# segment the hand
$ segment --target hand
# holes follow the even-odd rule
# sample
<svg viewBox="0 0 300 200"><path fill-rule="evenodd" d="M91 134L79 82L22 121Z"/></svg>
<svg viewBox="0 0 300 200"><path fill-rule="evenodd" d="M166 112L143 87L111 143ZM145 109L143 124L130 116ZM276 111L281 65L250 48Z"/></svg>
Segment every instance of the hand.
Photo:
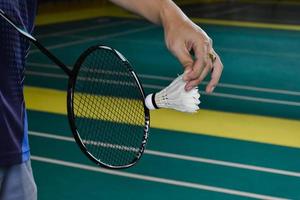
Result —
<svg viewBox="0 0 300 200"><path fill-rule="evenodd" d="M172 0L110 0L113 2L129 10L137 13L145 17L153 23L160 24L164 27L166 44L168 48L179 60L185 69L184 79L187 83L185 89L188 91L202 82L205 77L211 72L211 79L206 88L206 93L211 93L218 83L222 73L223 67L221 60L214 50L212 45L212 41L203 30L191 21ZM195 58L189 54L192 49L195 54ZM214 60L210 58L209 54L213 55Z"/></svg>
<svg viewBox="0 0 300 200"><path fill-rule="evenodd" d="M185 88L188 91L202 82L207 75L211 72L211 79L206 88L206 92L209 93L213 92L214 89L218 83L222 73L223 65L218 54L214 51L213 47L213 43L210 37L198 26L188 19L177 22L173 21L166 26L164 26L166 44L168 48L178 59L184 68L185 75L184 76L184 80L187 81ZM190 52L190 51L194 51L194 59Z"/></svg>

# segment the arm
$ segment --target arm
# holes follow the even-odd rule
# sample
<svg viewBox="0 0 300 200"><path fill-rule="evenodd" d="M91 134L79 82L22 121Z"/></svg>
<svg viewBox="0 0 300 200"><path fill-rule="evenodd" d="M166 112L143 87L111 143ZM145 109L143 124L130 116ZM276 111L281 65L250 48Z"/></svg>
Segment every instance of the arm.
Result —
<svg viewBox="0 0 300 200"><path fill-rule="evenodd" d="M206 92L211 93L216 85L218 84L223 68L223 66L219 57L214 50L212 46L212 41L204 31L190 20L173 1L169 0L110 0L114 3L126 9L136 13L144 17L155 24L161 24L164 29L166 44L168 48L178 59L185 69L185 74L184 79L187 83L184 89L189 90L196 86L213 70L210 81L206 88ZM209 54L213 54L216 58L215 62L209 58ZM193 50L195 54L195 58L194 60L189 52Z"/></svg>
<svg viewBox="0 0 300 200"><path fill-rule="evenodd" d="M187 18L174 3L170 0L109 0L112 2L128 10L138 14L144 17L150 21L156 24L161 24L163 19L167 18L163 15L167 15L172 14L171 18L175 19L178 18ZM167 13L164 11L168 11Z"/></svg>

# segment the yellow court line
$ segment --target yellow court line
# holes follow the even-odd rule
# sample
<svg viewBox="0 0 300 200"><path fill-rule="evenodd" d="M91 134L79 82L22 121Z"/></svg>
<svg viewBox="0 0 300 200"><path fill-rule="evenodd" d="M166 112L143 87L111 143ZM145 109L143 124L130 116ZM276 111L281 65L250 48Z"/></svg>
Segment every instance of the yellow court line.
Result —
<svg viewBox="0 0 300 200"><path fill-rule="evenodd" d="M87 8L80 10L71 10L63 12L46 12L48 13L38 15L36 21L36 25L44 25L49 24L66 22L93 18L100 17L112 17L135 18L139 18L139 17L124 10L124 9L117 7L113 5L108 5L101 7L97 8ZM227 20L214 19L198 18L191 18L195 23L227 26L246 27L251 28L255 28L272 29L281 30L300 31L300 25L275 24L268 23L254 22L237 21Z"/></svg>
<svg viewBox="0 0 300 200"><path fill-rule="evenodd" d="M218 111L202 110L195 114L187 114L170 110L162 109L151 112L151 127L169 130L214 136L265 143L300 148L300 121L269 117L223 112ZM64 91L34 87L25 87L25 95L27 108L30 110L46 112L58 114L66 114L66 92Z"/></svg>
<svg viewBox="0 0 300 200"><path fill-rule="evenodd" d="M236 0L235 3L244 3L259 4L263 4L280 5L300 5L300 4L299 0L286 0L282 1L276 0L263 0L259 1L255 0ZM197 4L201 3L204 4L221 3L225 3L229 1L223 0L175 0L176 4L181 5Z"/></svg>
<svg viewBox="0 0 300 200"><path fill-rule="evenodd" d="M236 2L241 3L245 3L260 4L270 4L275 5L273 4L278 5L300 5L300 2L297 0L286 0L282 1L274 0L265 0L261 1L253 0L239 0Z"/></svg>
<svg viewBox="0 0 300 200"><path fill-rule="evenodd" d="M270 29L283 30L296 31L300 31L300 25L296 25L278 24L269 23L255 22L236 21L230 20L223 20L215 19L197 18L190 18L196 23L200 23L216 25L229 26L243 27L254 28Z"/></svg>
<svg viewBox="0 0 300 200"><path fill-rule="evenodd" d="M178 5L180 6L183 5L197 4L201 3L202 4L210 4L214 3L225 2L225 0L175 0L174 2Z"/></svg>

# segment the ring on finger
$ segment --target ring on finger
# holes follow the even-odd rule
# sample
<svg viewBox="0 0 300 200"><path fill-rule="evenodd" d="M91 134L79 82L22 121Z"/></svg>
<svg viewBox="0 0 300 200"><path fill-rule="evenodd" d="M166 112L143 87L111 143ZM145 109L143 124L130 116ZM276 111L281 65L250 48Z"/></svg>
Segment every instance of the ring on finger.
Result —
<svg viewBox="0 0 300 200"><path fill-rule="evenodd" d="M212 53L209 53L208 55L212 62L213 63L214 63L217 57L217 56Z"/></svg>

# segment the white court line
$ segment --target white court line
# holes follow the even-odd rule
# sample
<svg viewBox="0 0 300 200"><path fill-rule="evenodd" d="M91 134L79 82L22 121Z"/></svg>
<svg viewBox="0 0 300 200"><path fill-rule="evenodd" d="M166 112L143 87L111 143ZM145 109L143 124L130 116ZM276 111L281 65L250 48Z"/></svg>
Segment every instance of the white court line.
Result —
<svg viewBox="0 0 300 200"><path fill-rule="evenodd" d="M41 162L48 163L74 168L90 171L98 172L112 175L124 177L141 180L160 183L190 188L209 191L220 193L228 194L238 196L246 197L255 199L274 200L286 200L286 198L282 198L278 197L264 195L236 190L223 188L200 184L176 180L157 177L153 176L149 176L140 174L126 172L118 170L111 170L103 168L90 166L83 164L71 162L55 159L44 157L32 155L30 159Z"/></svg>
<svg viewBox="0 0 300 200"><path fill-rule="evenodd" d="M250 96L237 95L229 94L215 92L213 93L208 95L209 96L213 96L225 98L243 100L256 102L265 103L277 104L281 105L294 106L300 107L300 102L289 101L277 100L265 98L250 97ZM53 78L68 79L68 76L59 74L55 74L40 72L36 72L27 70L26 73L27 75L31 75L35 76ZM165 86L156 85L148 84L142 84L144 88L155 89L161 89L165 87ZM114 81L106 81L106 83L111 84L118 84L118 82ZM199 93L203 95L207 95L208 94L207 93L203 91L199 91ZM132 84L130 83L126 84L126 85L130 86Z"/></svg>
<svg viewBox="0 0 300 200"><path fill-rule="evenodd" d="M266 88L250 86L233 84L223 83L219 83L217 87L224 88L238 89L245 90L260 92L263 92L280 94L298 96L300 96L300 92L287 90L283 90ZM175 79L176 77L159 76L155 75L145 74L139 74L137 75L141 78L158 80L171 81ZM30 66L32 66L40 68L59 69L56 65L48 64L37 63L31 62L26 63ZM203 81L202 84L206 84L207 86L208 82L207 81Z"/></svg>
<svg viewBox="0 0 300 200"><path fill-rule="evenodd" d="M91 37L83 39L59 44L55 45L52 45L45 47L49 50L51 50L66 47L84 43L98 40L102 40L120 36L129 35L129 34L141 32L152 29L159 27L155 25L150 25L152 26L148 26L135 29L126 30L122 32L120 32L104 35L97 37ZM30 54L36 53L41 51L39 49L35 49L30 51Z"/></svg>
<svg viewBox="0 0 300 200"><path fill-rule="evenodd" d="M69 77L67 75L63 74L53 74L41 72L36 72L28 70L26 70L26 74L36 76L46 77L53 78L68 79Z"/></svg>
<svg viewBox="0 0 300 200"><path fill-rule="evenodd" d="M282 105L295 106L300 107L300 102L289 101L279 100L264 98L260 98L247 96L237 95L223 93L219 93L215 92L216 93L209 94L209 96L213 96L227 98L233 99L244 100L258 102L267 103L278 104ZM201 94L206 95L206 92L200 91L198 92Z"/></svg>
<svg viewBox="0 0 300 200"><path fill-rule="evenodd" d="M39 39L47 38L48 37L59 36L68 34L79 33L77 32L92 30L100 28L109 28L114 27L120 25L127 24L131 21L124 21L120 22L116 22L104 25L103 24L101 25L98 24L98 25L91 26L79 28L66 31L60 31L52 33L37 35L36 37Z"/></svg>
<svg viewBox="0 0 300 200"><path fill-rule="evenodd" d="M89 145L101 147L105 148L109 148L123 151L135 152L139 152L140 149L138 148L132 147L130 146L120 145L113 143L108 143L96 141L90 140L83 140L84 145Z"/></svg>
<svg viewBox="0 0 300 200"><path fill-rule="evenodd" d="M300 96L300 92L288 90L273 89L267 88L256 87L243 85L231 84L225 83L221 83L216 87L220 87L236 89L248 90L260 92L274 93L287 95ZM203 83L207 84L209 83L205 81Z"/></svg>
<svg viewBox="0 0 300 200"><path fill-rule="evenodd" d="M214 46L214 49L218 51L230 52L235 53L241 53L257 55L262 56L270 56L280 58L286 57L291 58L300 58L300 54L289 52L288 53L284 52L279 52L263 51L257 51L246 49L240 49L230 48L224 47ZM163 47L165 46L164 42L157 41L153 41L135 40L129 39L125 38L127 39L110 39L110 41L121 42L134 43L142 45L151 45Z"/></svg>
<svg viewBox="0 0 300 200"><path fill-rule="evenodd" d="M256 51L245 49L236 49L232 48L216 47L219 51L231 52L236 53L242 53L258 55L263 56L270 56L274 57L281 58L281 59L285 57L294 58L300 58L300 55L295 53L277 52L279 53L272 52L260 51L262 50Z"/></svg>
<svg viewBox="0 0 300 200"><path fill-rule="evenodd" d="M145 153L151 155L176 159L189 161L194 162L204 163L223 166L235 168L244 169L253 171L257 171L267 173L275 174L294 177L299 177L300 179L300 173L296 172L271 168L243 164L239 163L223 161L219 160L209 159L200 157L196 157L183 155L164 152L151 150L145 150ZM46 133L37 132L33 131L29 131L29 135L46 138L51 139L60 140L62 141L75 142L74 138L73 137L69 137L52 134Z"/></svg>

